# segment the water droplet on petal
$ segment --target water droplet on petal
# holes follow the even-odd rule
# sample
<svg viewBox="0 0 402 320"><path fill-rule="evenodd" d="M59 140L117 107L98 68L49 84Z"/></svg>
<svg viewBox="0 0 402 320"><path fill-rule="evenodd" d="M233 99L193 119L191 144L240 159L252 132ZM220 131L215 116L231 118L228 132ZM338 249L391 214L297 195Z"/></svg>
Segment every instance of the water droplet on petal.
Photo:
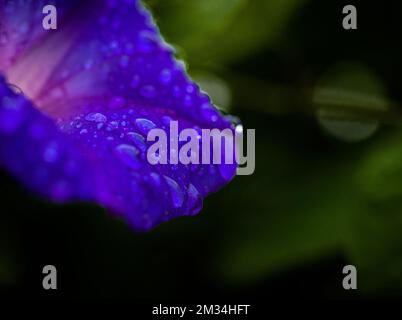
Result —
<svg viewBox="0 0 402 320"><path fill-rule="evenodd" d="M137 50L141 53L150 53L156 48L157 40L155 35L149 31L147 30L143 30L145 31L140 32L137 40L136 46Z"/></svg>
<svg viewBox="0 0 402 320"><path fill-rule="evenodd" d="M180 208L183 204L185 197L183 192L177 182L170 178L166 176L164 176L164 177L169 188L173 204L174 207L176 208Z"/></svg>
<svg viewBox="0 0 402 320"><path fill-rule="evenodd" d="M0 131L9 134L11 134L17 131L25 120L26 114L25 110L22 107L22 100L11 99L7 97L3 97L0 101Z"/></svg>
<svg viewBox="0 0 402 320"><path fill-rule="evenodd" d="M194 92L196 88L196 86L192 84L190 84L186 86L186 92L190 94Z"/></svg>
<svg viewBox="0 0 402 320"><path fill-rule="evenodd" d="M162 84L167 85L171 83L172 79L172 72L168 69L163 69L160 74L159 76L159 80Z"/></svg>
<svg viewBox="0 0 402 320"><path fill-rule="evenodd" d="M201 114L204 119L208 121L215 122L217 122L219 118L219 112L211 105L207 103L201 106Z"/></svg>
<svg viewBox="0 0 402 320"><path fill-rule="evenodd" d="M9 83L7 83L8 87L16 94L23 94L23 93L22 89L17 86L17 85Z"/></svg>
<svg viewBox="0 0 402 320"><path fill-rule="evenodd" d="M149 176L152 184L153 184L154 187L159 188L161 187L161 179L160 175L154 172L151 172Z"/></svg>
<svg viewBox="0 0 402 320"><path fill-rule="evenodd" d="M183 98L183 103L185 107L191 107L191 106L193 102L193 100L191 96L189 95L185 95L184 100Z"/></svg>
<svg viewBox="0 0 402 320"><path fill-rule="evenodd" d="M59 152L57 144L53 143L50 143L45 149L43 155L44 160L49 163L55 163L59 158Z"/></svg>
<svg viewBox="0 0 402 320"><path fill-rule="evenodd" d="M111 131L116 130L119 128L119 123L116 121L111 121L108 125L106 129L107 131Z"/></svg>
<svg viewBox="0 0 402 320"><path fill-rule="evenodd" d="M146 85L141 88L140 93L143 97L151 99L156 97L157 96L157 92L155 88L151 85Z"/></svg>
<svg viewBox="0 0 402 320"><path fill-rule="evenodd" d="M187 192L188 196L188 200L187 204L189 209L189 213L190 215L194 215L198 213L201 210L203 201L202 198L201 194L199 192L193 184L189 184L189 186Z"/></svg>
<svg viewBox="0 0 402 320"><path fill-rule="evenodd" d="M170 127L170 125L173 120L171 117L167 116L163 116L161 120L162 120L163 125L167 126L165 127Z"/></svg>
<svg viewBox="0 0 402 320"><path fill-rule="evenodd" d="M181 97L182 95L182 91L179 86L174 86L173 88L173 92L172 92L174 97L177 98Z"/></svg>
<svg viewBox="0 0 402 320"><path fill-rule="evenodd" d="M135 120L135 123L138 129L142 134L147 135L149 131L156 128L156 125L151 121L147 119L143 118L139 118Z"/></svg>
<svg viewBox="0 0 402 320"><path fill-rule="evenodd" d="M139 134L134 132L129 132L127 135L131 141L137 148L141 150L141 152L145 152L147 149L146 143L145 142L145 138Z"/></svg>
<svg viewBox="0 0 402 320"><path fill-rule="evenodd" d="M131 145L124 144L120 144L122 145L119 145L115 148L115 152L118 158L128 167L135 170L139 169L141 167L141 163L139 157L138 158L139 153L138 149Z"/></svg>
<svg viewBox="0 0 402 320"><path fill-rule="evenodd" d="M101 113L89 113L85 118L85 120L98 123L103 123L107 121L107 117Z"/></svg>

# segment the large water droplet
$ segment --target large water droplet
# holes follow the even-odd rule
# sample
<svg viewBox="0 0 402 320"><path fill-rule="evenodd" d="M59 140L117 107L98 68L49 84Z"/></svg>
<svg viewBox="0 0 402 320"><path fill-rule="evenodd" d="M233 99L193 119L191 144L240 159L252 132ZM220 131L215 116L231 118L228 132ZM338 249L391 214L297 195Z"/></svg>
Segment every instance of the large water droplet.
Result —
<svg viewBox="0 0 402 320"><path fill-rule="evenodd" d="M189 215L194 215L196 214L201 210L203 201L202 196L193 184L189 184L189 186L187 192L188 196L188 200L187 204L189 209Z"/></svg>
<svg viewBox="0 0 402 320"><path fill-rule="evenodd" d="M149 53L153 51L156 47L157 41L156 36L148 30L143 30L145 31L140 32L136 43L136 49L141 53Z"/></svg>
<svg viewBox="0 0 402 320"><path fill-rule="evenodd" d="M172 121L175 121L169 116L163 116L161 120L162 120L163 125L167 127L170 127Z"/></svg>
<svg viewBox="0 0 402 320"><path fill-rule="evenodd" d="M174 86L172 90L173 96L176 98L178 98L182 96L182 91L180 87L178 86Z"/></svg>
<svg viewBox="0 0 402 320"><path fill-rule="evenodd" d="M191 96L189 95L185 95L184 100L183 98L183 102L184 106L188 108L191 107L191 106L193 102L193 100Z"/></svg>
<svg viewBox="0 0 402 320"><path fill-rule="evenodd" d="M145 152L147 149L146 143L145 142L145 138L139 134L134 132L130 132L126 134L128 135L127 136L140 151L141 149L141 152Z"/></svg>
<svg viewBox="0 0 402 320"><path fill-rule="evenodd" d="M85 120L92 122L101 123L103 123L107 121L107 117L101 113L89 113L85 118Z"/></svg>
<svg viewBox="0 0 402 320"><path fill-rule="evenodd" d="M59 158L59 149L56 143L50 143L45 149L43 155L44 160L49 163L56 163Z"/></svg>
<svg viewBox="0 0 402 320"><path fill-rule="evenodd" d="M141 163L139 158L138 157L139 153L138 149L133 146L125 144L120 144L122 145L118 145L115 149L115 152L118 158L128 167L135 170L139 169L141 167Z"/></svg>
<svg viewBox="0 0 402 320"><path fill-rule="evenodd" d="M16 94L23 94L23 93L22 89L17 86L17 85L9 83L7 83L8 87Z"/></svg>
<svg viewBox="0 0 402 320"><path fill-rule="evenodd" d="M184 194L177 182L170 178L166 176L164 176L165 179L169 188L172 200L173 206L176 208L178 208L182 206L185 198Z"/></svg>
<svg viewBox="0 0 402 320"><path fill-rule="evenodd" d="M138 129L142 134L147 135L149 131L156 128L156 125L151 121L147 119L143 118L139 118L135 120L135 123Z"/></svg>
<svg viewBox="0 0 402 320"><path fill-rule="evenodd" d="M159 189L161 187L161 183L162 183L160 175L154 172L153 172L149 174L150 181L155 188Z"/></svg>
<svg viewBox="0 0 402 320"><path fill-rule="evenodd" d="M162 84L167 85L171 83L172 79L172 72L168 69L163 69L160 74L159 76L159 80Z"/></svg>
<svg viewBox="0 0 402 320"><path fill-rule="evenodd" d="M197 87L193 84L190 84L186 86L186 92L190 94L194 93Z"/></svg>

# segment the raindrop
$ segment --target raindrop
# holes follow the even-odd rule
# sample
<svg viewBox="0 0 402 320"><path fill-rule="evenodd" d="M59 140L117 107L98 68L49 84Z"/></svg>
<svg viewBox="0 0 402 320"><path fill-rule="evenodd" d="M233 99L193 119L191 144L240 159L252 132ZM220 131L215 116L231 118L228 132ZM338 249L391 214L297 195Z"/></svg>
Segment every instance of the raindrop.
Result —
<svg viewBox="0 0 402 320"><path fill-rule="evenodd" d="M171 117L167 116L163 116L161 120L162 120L163 125L167 127L170 127L170 125L173 120Z"/></svg>
<svg viewBox="0 0 402 320"><path fill-rule="evenodd" d="M171 83L172 79L172 72L168 69L163 69L160 74L159 76L159 80L162 84L167 85Z"/></svg>
<svg viewBox="0 0 402 320"><path fill-rule="evenodd" d="M157 95L157 90L151 85L147 85L142 87L140 93L143 97L151 99L156 97Z"/></svg>
<svg viewBox="0 0 402 320"><path fill-rule="evenodd" d="M101 123L103 123L107 121L107 117L101 113L89 113L85 118L85 120L92 122Z"/></svg>
<svg viewBox="0 0 402 320"><path fill-rule="evenodd" d="M59 154L57 146L55 143L50 143L45 149L43 155L44 160L49 163L55 163L59 158Z"/></svg>
<svg viewBox="0 0 402 320"><path fill-rule="evenodd" d="M142 134L147 135L149 131L156 128L156 124L151 121L147 119L143 118L139 118L135 120L135 123L138 129Z"/></svg>
<svg viewBox="0 0 402 320"><path fill-rule="evenodd" d="M207 103L201 106L201 114L204 119L213 122L217 122L219 118L218 117L218 111L211 105Z"/></svg>
<svg viewBox="0 0 402 320"><path fill-rule="evenodd" d="M184 199L185 197L183 192L179 186L177 182L170 178L166 176L164 176L165 179L169 188L173 204L173 205L175 208L179 208L183 205Z"/></svg>
<svg viewBox="0 0 402 320"><path fill-rule="evenodd" d="M115 152L119 159L128 167L135 170L139 169L141 167L141 163L139 157L138 158L139 153L138 149L131 145L124 144L120 144L122 145L118 145L115 149Z"/></svg>
<svg viewBox="0 0 402 320"><path fill-rule="evenodd" d="M107 131L111 131L116 130L118 129L119 125L117 121L111 121L108 125L106 129Z"/></svg>
<svg viewBox="0 0 402 320"><path fill-rule="evenodd" d="M198 190L197 189L193 184L189 184L188 191L187 189L188 199L189 215L194 215L198 213L201 210L202 206L202 197Z"/></svg>
<svg viewBox="0 0 402 320"><path fill-rule="evenodd" d="M23 94L23 93L22 89L17 86L17 85L9 83L7 83L8 87L16 94Z"/></svg>
<svg viewBox="0 0 402 320"><path fill-rule="evenodd" d="M134 132L130 132L128 133L127 134L127 138L128 136L132 143L133 142L135 146L143 152L145 152L147 148L145 141L145 138L139 134Z"/></svg>

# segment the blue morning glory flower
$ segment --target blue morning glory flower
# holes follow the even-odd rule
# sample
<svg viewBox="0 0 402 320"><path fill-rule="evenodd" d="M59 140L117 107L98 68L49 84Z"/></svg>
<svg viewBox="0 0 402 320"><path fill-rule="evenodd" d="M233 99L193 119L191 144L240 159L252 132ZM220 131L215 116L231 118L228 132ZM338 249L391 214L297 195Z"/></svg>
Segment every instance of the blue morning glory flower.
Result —
<svg viewBox="0 0 402 320"><path fill-rule="evenodd" d="M184 165L180 164L152 165L147 162L146 151L149 146L145 136L151 128L167 129L170 121L178 121L181 128L202 128L233 129L230 120L219 113L210 100L186 74L183 64L175 60L173 49L164 42L149 14L137 0L108 0L86 1L63 0L43 1L0 1L0 165L28 189L41 197L61 203L72 201L88 201L97 203L125 220L136 229L147 230L174 217L194 215L201 210L203 198L228 183L235 176L236 165ZM43 7L51 3L58 9L58 30L46 30L42 27Z"/></svg>

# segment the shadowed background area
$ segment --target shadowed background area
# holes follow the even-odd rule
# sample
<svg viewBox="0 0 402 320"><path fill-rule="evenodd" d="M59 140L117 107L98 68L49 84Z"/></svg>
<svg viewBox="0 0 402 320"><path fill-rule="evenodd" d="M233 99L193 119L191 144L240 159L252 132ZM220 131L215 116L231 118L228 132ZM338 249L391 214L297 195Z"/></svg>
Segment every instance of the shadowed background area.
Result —
<svg viewBox="0 0 402 320"><path fill-rule="evenodd" d="M251 176L239 176L228 186L205 200L205 207L199 216L169 222L146 234L133 233L124 223L110 216L102 208L84 204L57 206L32 198L5 174L1 174L2 203L0 218L0 293L6 297L67 298L127 298L137 301L206 301L237 299L242 303L269 297L352 299L401 297L402 293L402 83L402 47L397 30L401 28L402 6L391 1L369 3L354 1L358 14L358 30L346 31L342 27L344 1L282 0L150 0L145 2L153 13L166 40L177 47L178 57L186 61L191 75L212 97L218 107L241 118L245 128L256 128L256 172ZM57 266L59 291L46 293L42 288L42 267L48 264ZM345 291L342 286L342 267L348 264L356 265L358 274L358 291Z"/></svg>

